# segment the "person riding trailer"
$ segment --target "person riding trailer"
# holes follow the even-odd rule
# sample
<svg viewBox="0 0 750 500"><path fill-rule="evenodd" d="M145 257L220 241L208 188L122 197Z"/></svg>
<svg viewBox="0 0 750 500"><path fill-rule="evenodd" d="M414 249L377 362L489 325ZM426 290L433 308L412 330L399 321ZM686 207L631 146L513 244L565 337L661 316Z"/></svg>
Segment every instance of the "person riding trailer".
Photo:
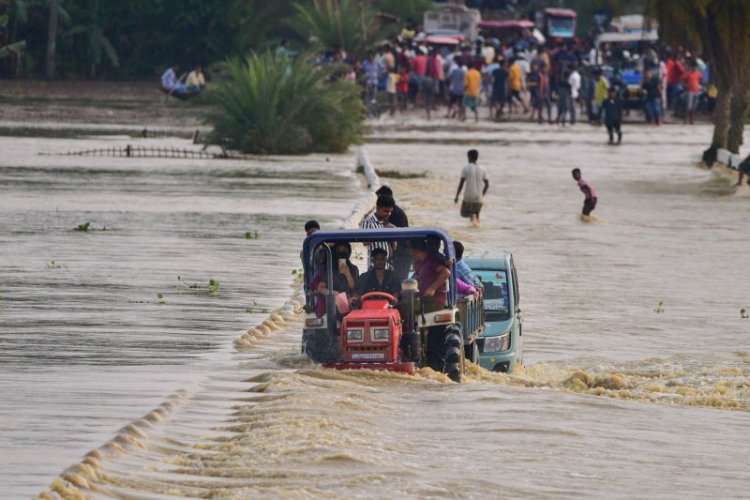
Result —
<svg viewBox="0 0 750 500"><path fill-rule="evenodd" d="M464 348L475 350L476 340L484 328L482 298L473 296L457 300L457 283L451 271L455 260L455 250L451 239L444 231L434 228L386 228L384 229L318 231L308 235L303 245L304 281L307 314L302 339L302 351L314 361L328 367L344 369L359 368L397 370L410 363L413 371L415 366L427 366L444 373L454 380L460 380L465 370ZM420 291L416 279L406 280L402 283L402 300L379 291L364 293L362 307L344 315L337 311L333 288L326 288L324 297L313 293L314 250L321 247L326 255L326 282L334 282L334 252L328 244L335 248L339 242L360 243L379 241L422 242L436 238L442 242L445 255L441 265L447 270L440 273L448 282L443 293L437 276ZM436 308L422 307L422 295L430 295L431 290L433 296L439 292L444 299ZM392 359L392 349L396 350L397 360L382 364L373 360ZM322 316L316 315L316 301L324 306L325 312ZM378 305L368 304L367 299L374 297ZM380 326L387 318L389 327ZM467 356L472 363L477 356ZM417 272L426 273L419 265Z"/></svg>

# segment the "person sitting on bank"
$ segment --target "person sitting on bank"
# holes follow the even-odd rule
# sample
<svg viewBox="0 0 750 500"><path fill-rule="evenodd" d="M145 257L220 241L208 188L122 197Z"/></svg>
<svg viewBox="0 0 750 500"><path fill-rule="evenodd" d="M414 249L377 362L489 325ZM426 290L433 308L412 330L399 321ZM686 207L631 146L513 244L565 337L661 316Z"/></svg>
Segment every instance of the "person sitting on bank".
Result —
<svg viewBox="0 0 750 500"><path fill-rule="evenodd" d="M333 249L333 287L334 295L345 294L347 301L352 295L356 285L356 281L359 276L359 269L349 260L351 255L351 245L347 242L337 242ZM317 293L315 307L316 317L322 317L326 315L326 297L328 293L328 271L327 262L314 275L311 282L310 288Z"/></svg>
<svg viewBox="0 0 750 500"><path fill-rule="evenodd" d="M442 309L446 305L448 291L447 282L450 276L450 271L439 258L435 257L430 251L425 240L415 240L411 242L411 249L415 267L419 293L422 299L422 303L426 312Z"/></svg>
<svg viewBox="0 0 750 500"><path fill-rule="evenodd" d="M186 85L177 78L177 72L179 69L179 65L175 64L165 70L161 77L161 89L170 95L174 95L178 97L184 97L187 93Z"/></svg>
<svg viewBox="0 0 750 500"><path fill-rule="evenodd" d="M206 84L205 78L202 69L202 65L197 65L194 70L189 73L186 79L185 84L186 88L186 92L192 94L198 94L205 88Z"/></svg>
<svg viewBox="0 0 750 500"><path fill-rule="evenodd" d="M356 290L353 297L357 301L362 295L372 292L384 292L397 297L401 290L401 284L394 272L386 269L387 261L387 250L380 248L376 248L372 250L373 269L366 272L359 276L356 283Z"/></svg>

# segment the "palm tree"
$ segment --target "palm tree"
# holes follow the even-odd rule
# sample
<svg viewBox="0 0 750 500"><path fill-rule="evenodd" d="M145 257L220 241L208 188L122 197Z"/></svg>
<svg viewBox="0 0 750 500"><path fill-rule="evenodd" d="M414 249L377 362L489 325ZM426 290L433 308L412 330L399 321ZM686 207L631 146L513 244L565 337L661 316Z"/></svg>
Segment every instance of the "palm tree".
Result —
<svg viewBox="0 0 750 500"><path fill-rule="evenodd" d="M369 47L381 37L383 33L374 12L369 3L361 0L319 0L306 3L295 3L297 16L291 23L292 28L303 38L307 39L320 49L329 50L340 46L351 56L356 59L362 58Z"/></svg>
<svg viewBox="0 0 750 500"><path fill-rule="evenodd" d="M87 12L88 11L89 17L88 21L74 26L65 32L64 37L74 37L78 35L84 35L86 39L87 55L87 61L89 64L89 75L95 78L97 67L101 64L102 58L102 54L104 53L112 66L117 67L119 64L118 54L111 42L105 35L101 25L99 17L100 9L100 0L89 0Z"/></svg>
<svg viewBox="0 0 750 500"><path fill-rule="evenodd" d="M335 80L328 69L315 66L308 57L302 56L291 59L268 52L250 55L246 60L229 60L222 69L227 78L214 80L208 97L217 104L217 110L209 119L214 125L211 141L224 143L227 139L232 148L251 153L272 154L304 154L312 151L341 152L361 137L363 111L359 87L344 79Z"/></svg>

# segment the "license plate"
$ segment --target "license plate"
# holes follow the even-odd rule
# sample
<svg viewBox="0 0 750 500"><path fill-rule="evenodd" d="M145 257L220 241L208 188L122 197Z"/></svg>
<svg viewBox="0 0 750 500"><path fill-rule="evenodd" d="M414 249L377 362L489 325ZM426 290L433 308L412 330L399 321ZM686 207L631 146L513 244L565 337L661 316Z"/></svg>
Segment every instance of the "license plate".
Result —
<svg viewBox="0 0 750 500"><path fill-rule="evenodd" d="M384 359L386 354L382 353L355 353L353 354L352 355L352 359L368 360L373 359Z"/></svg>

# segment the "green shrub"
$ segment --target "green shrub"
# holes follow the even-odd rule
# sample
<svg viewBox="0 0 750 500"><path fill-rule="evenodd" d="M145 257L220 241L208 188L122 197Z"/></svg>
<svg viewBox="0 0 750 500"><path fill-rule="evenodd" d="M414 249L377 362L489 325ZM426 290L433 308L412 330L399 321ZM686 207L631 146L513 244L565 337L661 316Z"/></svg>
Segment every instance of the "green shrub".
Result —
<svg viewBox="0 0 750 500"><path fill-rule="evenodd" d="M331 76L333 69L317 67L307 55L292 59L266 52L249 56L245 61L229 60L223 66L225 78L214 83L211 98L217 105L217 110L209 119L214 125L211 141L228 141L230 147L247 153L266 154L303 154L311 152L342 152L362 136L363 106L359 87L344 79L333 80Z"/></svg>

